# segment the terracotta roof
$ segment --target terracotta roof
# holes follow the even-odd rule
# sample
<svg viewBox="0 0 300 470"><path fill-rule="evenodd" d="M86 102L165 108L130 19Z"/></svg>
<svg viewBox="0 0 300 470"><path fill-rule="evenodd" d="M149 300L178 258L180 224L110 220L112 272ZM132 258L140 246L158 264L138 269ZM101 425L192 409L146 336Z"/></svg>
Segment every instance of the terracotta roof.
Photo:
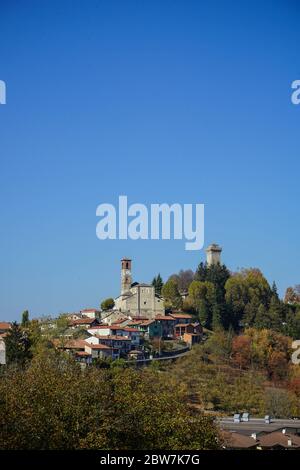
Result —
<svg viewBox="0 0 300 470"><path fill-rule="evenodd" d="M159 315L155 317L155 320L170 321L174 321L175 319L169 316L168 316Z"/></svg>
<svg viewBox="0 0 300 470"><path fill-rule="evenodd" d="M108 329L112 328L108 325L97 325L90 328L91 329Z"/></svg>
<svg viewBox="0 0 300 470"><path fill-rule="evenodd" d="M257 443L254 438L234 432L227 432L229 433L224 433L226 447L228 447L238 449L244 449L253 447L257 447Z"/></svg>
<svg viewBox="0 0 300 470"><path fill-rule="evenodd" d="M170 312L170 316L174 317L176 320L176 318L181 319L179 318L184 319L192 319L192 315L188 314L180 313L173 313L171 314Z"/></svg>
<svg viewBox="0 0 300 470"><path fill-rule="evenodd" d="M123 323L129 319L126 318L119 318L119 319L113 322L112 321L112 325L117 325Z"/></svg>
<svg viewBox="0 0 300 470"><path fill-rule="evenodd" d="M286 448L300 448L300 437L296 435L293 434L293 435L276 431L275 431L262 436L259 439L259 445L262 447L271 447L280 446ZM292 441L291 442L292 445L288 446L288 441Z"/></svg>
<svg viewBox="0 0 300 470"><path fill-rule="evenodd" d="M182 324L178 323L180 324L175 325L175 328L180 327L186 327L192 325L190 323L186 323Z"/></svg>
<svg viewBox="0 0 300 470"><path fill-rule="evenodd" d="M148 317L140 316L133 316L132 318L133 322L135 320L146 320L150 319Z"/></svg>
<svg viewBox="0 0 300 470"><path fill-rule="evenodd" d="M81 310L81 312L99 312L100 310L92 308L89 308Z"/></svg>
<svg viewBox="0 0 300 470"><path fill-rule="evenodd" d="M3 330L9 330L11 328L11 324L8 322L0 322L0 329Z"/></svg>
<svg viewBox="0 0 300 470"><path fill-rule="evenodd" d="M138 333L141 331L135 328L129 327L125 327L124 326L123 331L130 332L138 332Z"/></svg>
<svg viewBox="0 0 300 470"><path fill-rule="evenodd" d="M53 344L57 347L61 349L84 349L86 344L87 343L83 340L75 340L73 339L65 341L66 342L59 340L61 339L54 339L53 342Z"/></svg>
<svg viewBox="0 0 300 470"><path fill-rule="evenodd" d="M77 353L76 351L76 356L80 356L89 357L92 355L84 351L78 351Z"/></svg>
<svg viewBox="0 0 300 470"><path fill-rule="evenodd" d="M96 344L86 343L84 344L92 349L98 350L99 349L111 350L112 348L104 344Z"/></svg>
<svg viewBox="0 0 300 470"><path fill-rule="evenodd" d="M88 324L92 324L95 320L96 319L92 319L88 317L84 318L82 318L75 320L71 321L70 324L71 325Z"/></svg>
<svg viewBox="0 0 300 470"><path fill-rule="evenodd" d="M148 320L146 321L142 321L140 324L140 326L147 326L155 322L155 320Z"/></svg>
<svg viewBox="0 0 300 470"><path fill-rule="evenodd" d="M128 336L108 335L96 335L94 336L102 340L108 340L125 341L130 341L130 338Z"/></svg>

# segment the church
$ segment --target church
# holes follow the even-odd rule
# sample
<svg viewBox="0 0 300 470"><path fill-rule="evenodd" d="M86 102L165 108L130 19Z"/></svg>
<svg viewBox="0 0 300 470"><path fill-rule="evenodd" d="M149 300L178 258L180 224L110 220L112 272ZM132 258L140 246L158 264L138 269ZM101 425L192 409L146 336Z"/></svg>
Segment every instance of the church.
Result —
<svg viewBox="0 0 300 470"><path fill-rule="evenodd" d="M153 319L157 315L164 315L164 303L163 298L155 294L155 288L150 284L140 283L136 282L132 283L132 277L131 272L132 260L128 258L123 258L121 261L121 294L115 300L115 309L127 315L146 317L149 319Z"/></svg>

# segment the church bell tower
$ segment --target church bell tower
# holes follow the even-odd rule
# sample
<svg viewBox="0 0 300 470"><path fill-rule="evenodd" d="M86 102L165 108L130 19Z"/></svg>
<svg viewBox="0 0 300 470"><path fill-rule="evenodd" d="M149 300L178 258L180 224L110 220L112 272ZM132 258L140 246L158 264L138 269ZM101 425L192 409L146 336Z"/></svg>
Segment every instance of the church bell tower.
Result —
<svg viewBox="0 0 300 470"><path fill-rule="evenodd" d="M121 295L129 291L132 283L131 266L131 264L132 260L128 258L123 258L121 261Z"/></svg>

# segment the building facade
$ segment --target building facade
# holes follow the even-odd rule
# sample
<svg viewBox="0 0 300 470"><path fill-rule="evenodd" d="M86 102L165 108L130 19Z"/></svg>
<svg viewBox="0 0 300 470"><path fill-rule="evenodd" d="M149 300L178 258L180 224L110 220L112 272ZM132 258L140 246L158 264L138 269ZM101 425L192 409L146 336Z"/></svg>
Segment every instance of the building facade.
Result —
<svg viewBox="0 0 300 470"><path fill-rule="evenodd" d="M132 261L128 258L123 258L121 261L121 294L115 300L115 309L118 311L131 316L144 316L150 319L154 318L155 316L164 314L164 302L162 298L155 294L155 288L151 284L139 283L132 283L132 278L131 269Z"/></svg>

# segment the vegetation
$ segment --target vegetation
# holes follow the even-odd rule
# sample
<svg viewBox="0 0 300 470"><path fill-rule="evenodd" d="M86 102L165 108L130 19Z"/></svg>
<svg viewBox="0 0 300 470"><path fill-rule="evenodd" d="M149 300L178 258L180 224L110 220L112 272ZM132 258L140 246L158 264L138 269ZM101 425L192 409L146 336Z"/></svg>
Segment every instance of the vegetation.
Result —
<svg viewBox="0 0 300 470"><path fill-rule="evenodd" d="M176 310L181 308L183 303L177 283L173 279L169 279L164 285L162 289L162 295L165 301L165 307L170 309L174 308Z"/></svg>
<svg viewBox="0 0 300 470"><path fill-rule="evenodd" d="M88 368L83 371L71 359L53 351L45 351L36 355L25 368L9 368L3 373L0 383L0 449L107 449L111 450L162 449L215 449L220 447L218 432L211 418L196 410L192 409L186 405L186 388L176 381L172 380L166 381L159 371L152 369L134 370L130 368L116 367L105 369Z"/></svg>
<svg viewBox="0 0 300 470"><path fill-rule="evenodd" d="M288 417L300 415L300 367L291 363L290 358L291 339L272 330L248 328L242 335L235 335L232 330L228 332L220 330L211 335L204 344L197 346L186 356L177 360L175 364L164 371L175 380L179 380L186 386L189 393L189 400L194 406L203 410L209 410L228 415L237 412L249 411L252 415L262 416L269 413L274 417Z"/></svg>
<svg viewBox="0 0 300 470"><path fill-rule="evenodd" d="M161 295L162 289L164 284L161 276L160 273L155 277L153 278L152 285L154 286L155 290L155 294L159 296Z"/></svg>
<svg viewBox="0 0 300 470"><path fill-rule="evenodd" d="M113 308L115 304L114 299L112 298L108 298L104 300L103 300L101 304L101 309L104 310L109 310Z"/></svg>

